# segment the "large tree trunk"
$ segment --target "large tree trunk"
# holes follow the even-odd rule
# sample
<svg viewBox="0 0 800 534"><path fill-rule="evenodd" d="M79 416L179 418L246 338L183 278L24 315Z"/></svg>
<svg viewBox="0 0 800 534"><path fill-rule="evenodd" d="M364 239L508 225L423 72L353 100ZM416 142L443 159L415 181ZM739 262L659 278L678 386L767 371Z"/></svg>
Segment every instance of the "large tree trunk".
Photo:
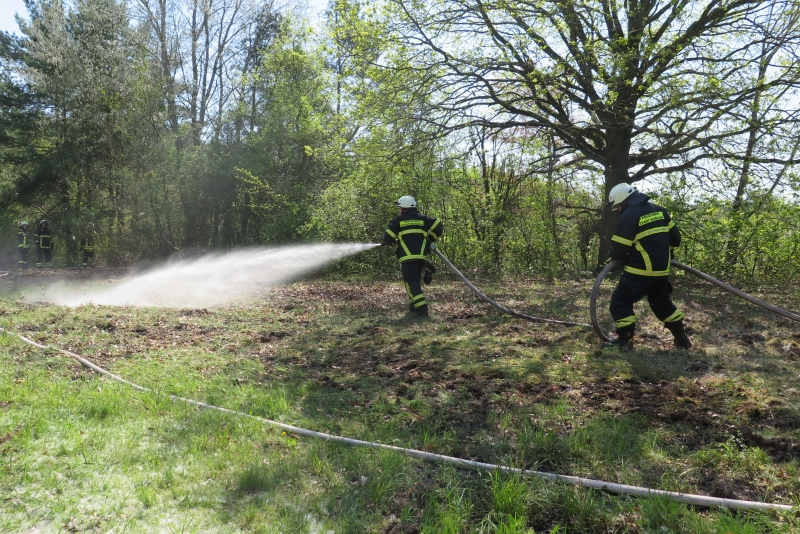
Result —
<svg viewBox="0 0 800 534"><path fill-rule="evenodd" d="M598 271L609 257L611 237L613 236L617 218L617 213L611 211L607 205L603 205L600 220L598 226L598 240L597 263L596 267Z"/></svg>
<svg viewBox="0 0 800 534"><path fill-rule="evenodd" d="M621 129L621 131L609 132L606 136L606 163L604 175L604 193L602 201L602 209L598 229L597 269L607 260L609 256L611 238L614 234L615 227L618 216L616 212L612 212L607 202L610 191L615 186L621 183L630 183L630 177L628 172L631 141L631 129Z"/></svg>

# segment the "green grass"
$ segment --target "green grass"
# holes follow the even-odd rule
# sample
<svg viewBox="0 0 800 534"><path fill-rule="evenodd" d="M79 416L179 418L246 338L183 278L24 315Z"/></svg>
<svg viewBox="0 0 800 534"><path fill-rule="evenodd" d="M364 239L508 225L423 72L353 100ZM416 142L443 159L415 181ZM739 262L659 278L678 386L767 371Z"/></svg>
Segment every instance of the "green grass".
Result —
<svg viewBox="0 0 800 534"><path fill-rule="evenodd" d="M674 491L794 504L799 494L800 391L795 368L800 355L800 326L704 287L678 284L677 299L689 318L697 348L689 353L671 350L667 332L640 306L641 325L635 352L601 351L591 331L523 322L501 315L479 302L460 284L440 281L429 289L433 317L425 322L403 319L404 297L400 283L319 281L285 287L250 305L218 310L137 309L89 306L71 309L0 298L0 326L47 344L67 348L152 391L146 394L96 375L58 352L36 349L11 336L0 335L0 532L20 532L36 527L41 532L399 532L558 533L786 532L800 529L794 514L699 509L662 499L618 496L519 475L466 471L419 461L389 451L352 447L295 436L250 418L200 409L168 399L177 395L310 429L488 462ZM508 281L484 286L505 305L531 314L586 321L589 279L579 284Z"/></svg>

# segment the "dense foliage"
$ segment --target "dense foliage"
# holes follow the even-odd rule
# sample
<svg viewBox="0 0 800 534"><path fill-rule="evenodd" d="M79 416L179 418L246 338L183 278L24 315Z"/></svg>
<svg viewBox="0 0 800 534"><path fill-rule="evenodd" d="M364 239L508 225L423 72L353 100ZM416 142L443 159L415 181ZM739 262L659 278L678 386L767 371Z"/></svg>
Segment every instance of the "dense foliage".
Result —
<svg viewBox="0 0 800 534"><path fill-rule="evenodd" d="M796 80L797 11L793 4L750 0L692 3L629 3L615 15L595 2L428 2L332 0L319 25L269 2L160 0L32 0L20 36L0 34L0 223L4 227L2 264L13 266L15 228L20 220L50 219L56 238L56 265L72 265L78 260L77 242L90 221L99 228L99 260L112 265L166 257L178 251L314 240L377 241L394 212L392 201L405 193L417 196L423 211L442 217L447 227L443 246L453 261L467 269L562 276L591 271L604 260L611 220L602 200L612 185L634 181L672 211L687 236L679 258L705 271L735 281L782 283L798 279L800 239L795 228L798 215ZM372 255L348 262L351 269L392 268L389 256ZM678 38L669 29L680 23L693 30Z"/></svg>

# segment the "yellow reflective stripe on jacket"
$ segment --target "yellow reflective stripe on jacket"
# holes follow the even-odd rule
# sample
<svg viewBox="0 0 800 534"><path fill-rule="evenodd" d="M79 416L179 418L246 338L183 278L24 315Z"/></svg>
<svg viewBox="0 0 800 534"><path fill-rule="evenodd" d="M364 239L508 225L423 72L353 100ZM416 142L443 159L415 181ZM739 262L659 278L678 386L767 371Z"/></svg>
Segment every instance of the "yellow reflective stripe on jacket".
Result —
<svg viewBox="0 0 800 534"><path fill-rule="evenodd" d="M641 244L638 240L635 244L636 249L640 254L645 264L645 270L649 272L652 271L652 263L650 259L649 255Z"/></svg>
<svg viewBox="0 0 800 534"><path fill-rule="evenodd" d="M421 234L427 236L427 232L425 230L417 228L412 228L408 229L402 230L397 234L398 238L403 236L403 235L416 233Z"/></svg>
<svg viewBox="0 0 800 534"><path fill-rule="evenodd" d="M634 246L634 241L629 240L616 235L614 235L610 240L615 241L624 245L630 246Z"/></svg>
<svg viewBox="0 0 800 534"><path fill-rule="evenodd" d="M439 225L441 224L441 221L437 218L431 227L428 231L428 234L431 239L435 241L437 239L437 235L434 233L434 229Z"/></svg>
<svg viewBox="0 0 800 534"><path fill-rule="evenodd" d="M617 235L612 236L611 240L627 246L634 246L637 242L646 237L656 234L660 233L669 232L670 227L674 226L671 220L669 228L668 226L653 228L639 233L635 236L634 240L629 240L624 238Z"/></svg>
<svg viewBox="0 0 800 534"><path fill-rule="evenodd" d="M401 257L397 260L401 262L413 259L427 259L424 253L427 243L427 232L422 229L409 229L400 231L397 235L397 238L405 254ZM420 254L412 254L403 240L403 236L409 234L416 234L414 233L424 235Z"/></svg>
<svg viewBox="0 0 800 534"><path fill-rule="evenodd" d="M626 239L616 235L612 236L611 240L629 246L633 246L639 252L646 267L644 270L626 266L624 271L634 274L649 276L668 276L670 272L669 268L664 271L652 271L652 262L649 255L639 241L645 238L652 235L669 232L670 228L674 226L674 222L671 220L668 226L657 227L638 233L635 237L633 241Z"/></svg>
<svg viewBox="0 0 800 534"><path fill-rule="evenodd" d="M667 276L671 273L669 269L662 271L651 271L634 268L635 267L625 266L624 271L629 273L634 274L645 276Z"/></svg>
<svg viewBox="0 0 800 534"><path fill-rule="evenodd" d="M658 227L654 228L641 232L635 236L634 242L637 242L646 237L655 234L669 232L669 228L665 226L663 227Z"/></svg>
<svg viewBox="0 0 800 534"><path fill-rule="evenodd" d="M52 235L44 234L35 234L35 241L38 248L45 250L52 248ZM42 244L42 238L46 238L48 242L46 246Z"/></svg>
<svg viewBox="0 0 800 534"><path fill-rule="evenodd" d="M386 233L391 237L396 240L397 239L397 235L389 229L386 229Z"/></svg>

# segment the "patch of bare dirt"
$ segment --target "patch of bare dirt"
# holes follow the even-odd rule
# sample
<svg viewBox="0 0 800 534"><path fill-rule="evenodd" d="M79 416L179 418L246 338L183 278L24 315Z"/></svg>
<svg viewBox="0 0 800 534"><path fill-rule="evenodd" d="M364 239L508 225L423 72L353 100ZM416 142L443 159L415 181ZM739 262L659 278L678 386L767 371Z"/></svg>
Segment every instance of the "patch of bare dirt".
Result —
<svg viewBox="0 0 800 534"><path fill-rule="evenodd" d="M466 437L484 428L489 415L508 408L555 402L566 395L582 410L643 415L650 424L681 427L683 446L695 451L714 443L723 443L738 432L744 445L761 447L775 462L785 462L797 457L799 444L791 437L766 438L762 435L797 429L800 418L793 410L778 408L754 410L746 416L751 426L742 426L739 414L731 412L729 393L693 380L673 379L649 383L636 380L624 380L576 385L526 382L495 369L482 373L453 369L446 356L439 358L414 357L414 338L393 339L394 349L375 353L361 348L345 353L336 353L336 370L313 360L295 362L322 386L340 389L346 385L336 376L351 373L373 376L380 384L381 392L403 399L424 398L430 405L442 407L443 424ZM449 324L474 324L483 332L506 337L508 344L526 348L548 348L576 339L576 331L538 325L534 328L523 322L492 322L494 312L483 303L474 301L470 293L460 294L457 288L450 292L436 293L431 309ZM344 302L348 309L382 309L384 314L404 311L405 293L389 284L355 284L348 286L298 284L288 289L293 298L312 297L330 302ZM357 340L396 335L389 327L374 325L359 328L354 334ZM763 344L765 337L757 332L744 331L732 339L744 345ZM702 357L689 361L686 371L707 372L715 365ZM716 480L715 492L726 493L726 481ZM438 392L447 392L449 401L442 401Z"/></svg>
<svg viewBox="0 0 800 534"><path fill-rule="evenodd" d="M754 431L751 427L744 426L737 429L737 433L741 438L744 444L750 447L758 447L769 455L775 462L785 462L800 457L800 444L797 439L785 436L768 438L760 435Z"/></svg>
<svg viewBox="0 0 800 534"><path fill-rule="evenodd" d="M585 405L596 410L607 410L619 414L643 414L652 424L679 424L688 428L682 443L692 451L715 442L724 442L730 435L739 435L746 446L762 448L775 462L785 462L800 457L800 444L797 439L790 437L764 438L751 427L731 424L725 394L691 381L674 382L663 380L658 383L645 383L629 380L581 386L577 389ZM764 417L760 422L762 428L778 428L785 425L783 417ZM797 417L792 411L791 419L796 422Z"/></svg>

